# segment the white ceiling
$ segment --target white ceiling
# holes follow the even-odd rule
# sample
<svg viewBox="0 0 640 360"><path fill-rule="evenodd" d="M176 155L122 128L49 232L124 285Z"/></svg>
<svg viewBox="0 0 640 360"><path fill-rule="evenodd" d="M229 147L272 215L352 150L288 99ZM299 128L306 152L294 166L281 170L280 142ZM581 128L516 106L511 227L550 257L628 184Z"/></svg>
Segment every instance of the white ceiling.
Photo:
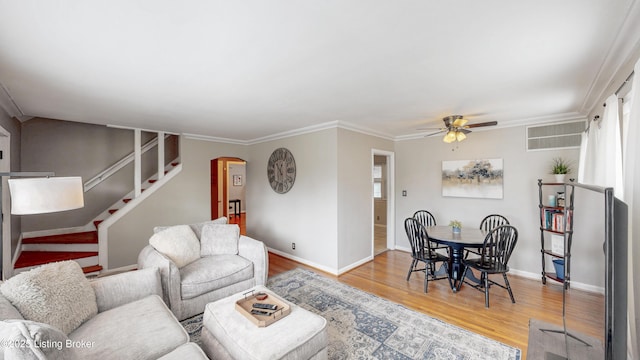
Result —
<svg viewBox="0 0 640 360"><path fill-rule="evenodd" d="M502 125L583 118L600 99L621 61L639 42L640 34L628 32L639 21L636 0L539 0L535 1L473 0L442 1L328 0L215 1L211 0L133 0L85 1L0 0L0 96L20 115L143 128L249 141L288 131L335 121L393 138L415 135L419 127L440 126L443 115L465 114L474 122L497 120Z"/></svg>

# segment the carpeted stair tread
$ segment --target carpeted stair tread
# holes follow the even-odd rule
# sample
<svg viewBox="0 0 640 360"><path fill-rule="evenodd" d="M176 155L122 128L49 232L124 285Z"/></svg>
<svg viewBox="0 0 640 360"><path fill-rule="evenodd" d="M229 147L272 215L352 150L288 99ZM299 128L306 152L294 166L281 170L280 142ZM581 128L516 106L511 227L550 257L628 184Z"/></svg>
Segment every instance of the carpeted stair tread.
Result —
<svg viewBox="0 0 640 360"><path fill-rule="evenodd" d="M111 214L115 214L113 213L117 212L118 209L111 209L107 211Z"/></svg>
<svg viewBox="0 0 640 360"><path fill-rule="evenodd" d="M15 267L16 269L26 267L41 265L53 262L78 259L88 257L98 256L98 252L63 252L41 251L23 251L16 262Z"/></svg>
<svg viewBox="0 0 640 360"><path fill-rule="evenodd" d="M98 228L99 224L103 222L103 220L97 220L93 222L95 227L96 227L96 229Z"/></svg>
<svg viewBox="0 0 640 360"><path fill-rule="evenodd" d="M27 238L23 239L22 243L25 244L98 244L98 235L96 231L90 231L88 232L72 233L56 235L52 235L39 237Z"/></svg>

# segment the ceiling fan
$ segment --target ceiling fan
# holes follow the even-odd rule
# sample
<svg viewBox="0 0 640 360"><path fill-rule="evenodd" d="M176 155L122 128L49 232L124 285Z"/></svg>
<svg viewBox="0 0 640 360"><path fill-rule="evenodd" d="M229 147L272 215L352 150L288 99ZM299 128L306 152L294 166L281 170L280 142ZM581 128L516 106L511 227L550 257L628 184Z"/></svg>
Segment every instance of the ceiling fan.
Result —
<svg viewBox="0 0 640 360"><path fill-rule="evenodd" d="M432 136L443 133L446 133L443 139L444 143L451 143L455 141L461 142L466 138L466 134L471 132L470 128L493 126L497 125L497 121L493 121L473 124L467 124L468 120L464 119L462 115L450 115L443 118L445 127L439 129L439 131L426 136Z"/></svg>

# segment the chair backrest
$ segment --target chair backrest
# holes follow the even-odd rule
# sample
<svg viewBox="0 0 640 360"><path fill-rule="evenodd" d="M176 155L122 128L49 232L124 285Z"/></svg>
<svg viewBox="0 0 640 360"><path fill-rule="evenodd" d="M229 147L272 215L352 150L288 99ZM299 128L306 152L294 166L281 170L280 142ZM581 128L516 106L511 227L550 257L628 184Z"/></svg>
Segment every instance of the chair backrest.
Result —
<svg viewBox="0 0 640 360"><path fill-rule="evenodd" d="M431 243L428 236L427 232L424 226L417 220L413 218L406 218L405 221L405 230L408 238L411 245L412 252L412 256L417 259L429 259L432 252Z"/></svg>
<svg viewBox="0 0 640 360"><path fill-rule="evenodd" d="M481 221L480 226L480 230L490 231L491 230L499 226L505 225L509 225L509 222L507 218L501 215L497 214L492 214L487 216Z"/></svg>
<svg viewBox="0 0 640 360"><path fill-rule="evenodd" d="M436 222L435 218L429 211L425 210L418 210L413 214L413 218L419 221L424 227L435 226Z"/></svg>
<svg viewBox="0 0 640 360"><path fill-rule="evenodd" d="M485 238L483 247L481 250L481 265L489 267L499 264L506 266L517 243L518 233L516 228L510 225L503 225L495 228L488 233Z"/></svg>

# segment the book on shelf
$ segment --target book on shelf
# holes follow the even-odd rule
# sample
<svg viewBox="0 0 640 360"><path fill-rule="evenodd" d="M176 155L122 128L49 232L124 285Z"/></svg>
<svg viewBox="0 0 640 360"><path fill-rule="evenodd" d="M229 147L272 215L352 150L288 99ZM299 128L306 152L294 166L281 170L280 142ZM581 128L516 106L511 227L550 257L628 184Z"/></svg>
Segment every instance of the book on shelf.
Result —
<svg viewBox="0 0 640 360"><path fill-rule="evenodd" d="M557 209L544 209L544 219L545 229L558 232L565 232L565 214L563 210ZM571 228L571 219L572 221L571 210L568 213L568 218L566 219L566 223L567 227Z"/></svg>

